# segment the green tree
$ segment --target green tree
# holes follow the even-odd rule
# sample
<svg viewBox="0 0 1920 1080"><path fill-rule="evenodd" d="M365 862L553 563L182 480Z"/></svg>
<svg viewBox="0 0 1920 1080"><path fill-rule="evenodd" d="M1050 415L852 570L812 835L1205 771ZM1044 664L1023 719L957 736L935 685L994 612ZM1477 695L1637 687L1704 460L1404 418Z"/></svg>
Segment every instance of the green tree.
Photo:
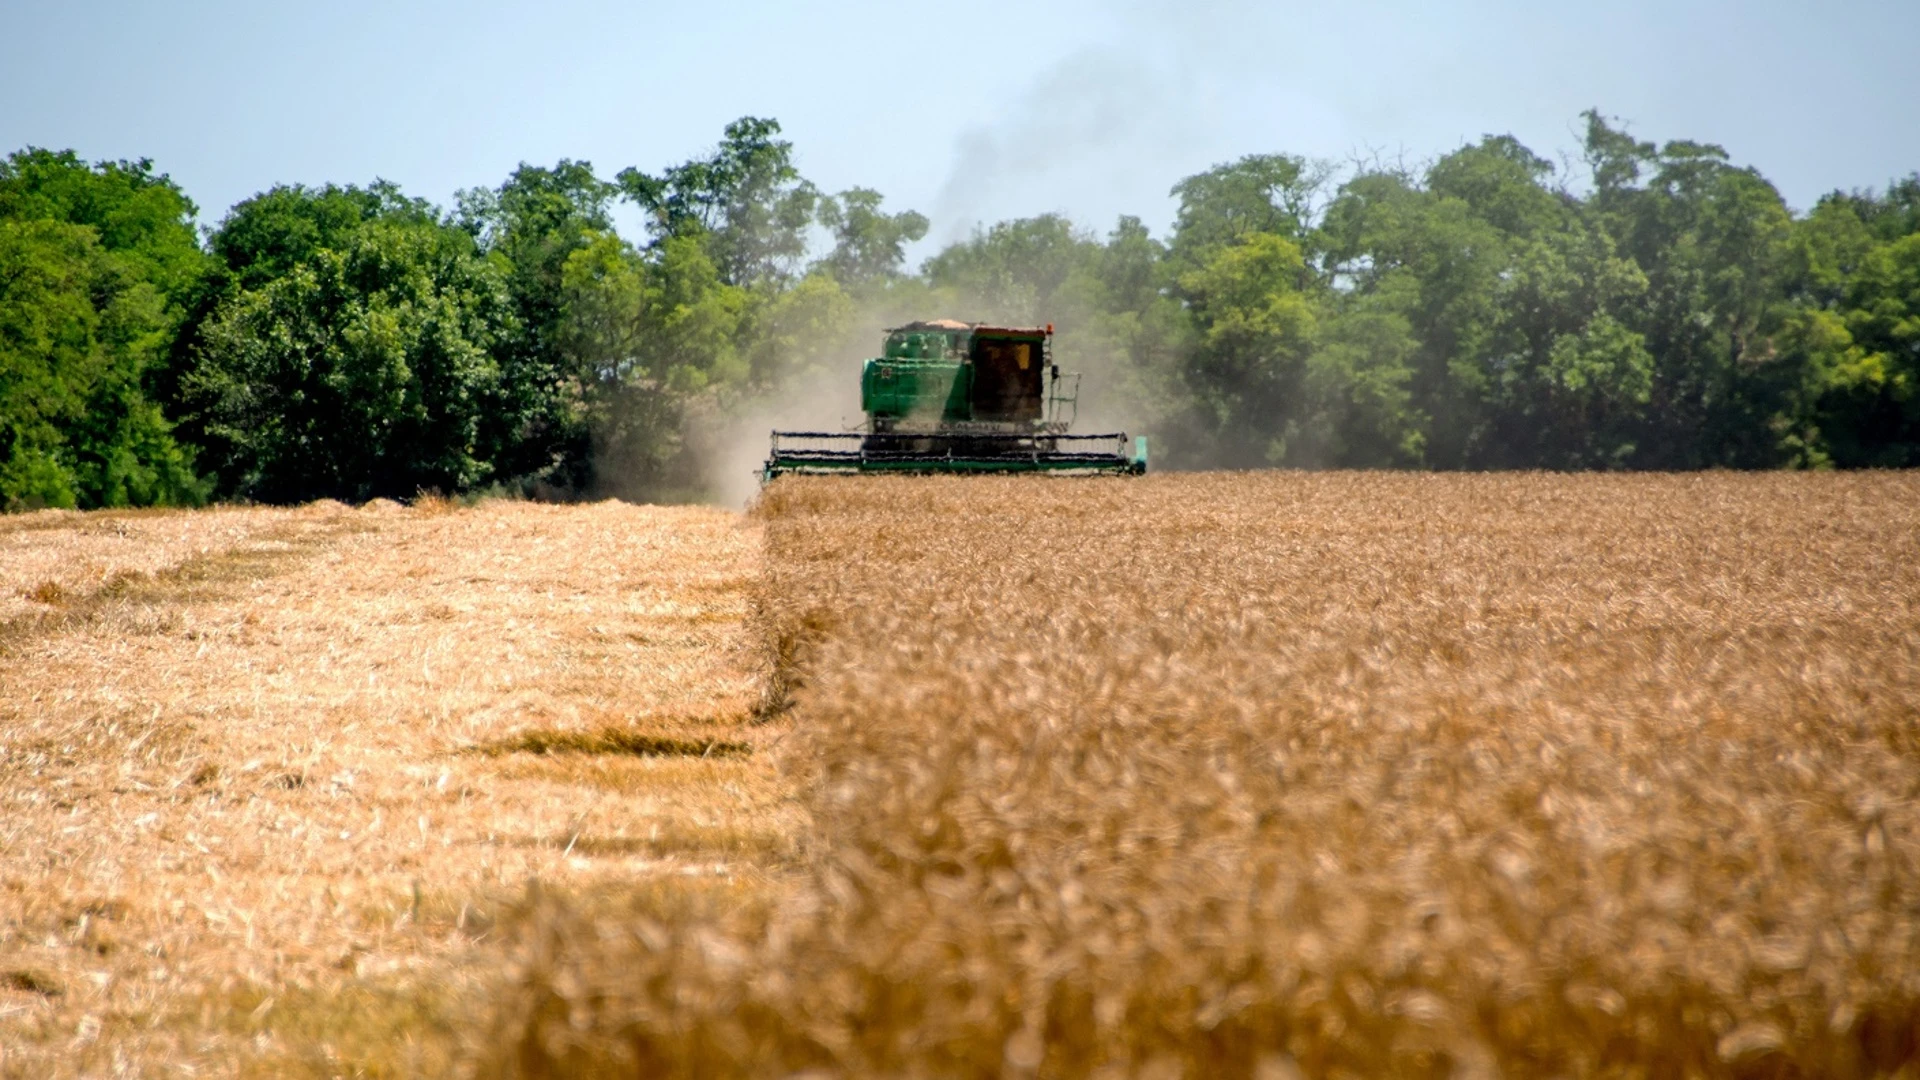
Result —
<svg viewBox="0 0 1920 1080"><path fill-rule="evenodd" d="M1057 358L1064 367L1086 374L1078 389L1080 420L1101 429L1122 428L1152 436L1157 460L1175 464L1198 462L1198 449L1210 445L1211 427L1196 410L1184 369L1195 337L1189 312L1171 292L1175 280L1166 249L1137 217L1123 216L1092 256L1077 262L1052 297L1046 319L1059 323L1061 345Z"/></svg>
<svg viewBox="0 0 1920 1080"><path fill-rule="evenodd" d="M11 154L0 168L0 220L51 220L92 228L101 249L111 253L140 280L156 288L176 318L209 268L194 228L196 207L167 175L155 173L149 160L103 162L90 167L73 153L31 148Z"/></svg>
<svg viewBox="0 0 1920 1080"><path fill-rule="evenodd" d="M674 238L697 237L727 285L777 287L792 279L808 251L808 230L814 221L819 195L792 164L792 143L777 138L781 125L770 119L744 117L727 125L721 144L711 156L670 167L657 176L629 167L616 177L623 194L648 214L656 246Z"/></svg>
<svg viewBox="0 0 1920 1080"><path fill-rule="evenodd" d="M1418 344L1407 361L1410 415L1425 427L1415 438L1396 441L1408 447L1419 446L1423 464L1449 469L1472 466L1487 433L1486 399L1493 377L1488 360L1501 316L1497 292L1511 261L1512 240L1461 196L1434 193L1412 177L1392 172L1367 172L1349 179L1329 207L1320 233L1331 283L1355 297L1370 298L1371 311L1399 315Z"/></svg>
<svg viewBox="0 0 1920 1080"><path fill-rule="evenodd" d="M11 504L100 505L198 499L187 447L199 445L225 493L255 498L357 497L508 481L647 498L696 495L698 455L738 416L822 379L845 379L876 326L935 314L1058 327L1062 366L1088 372L1081 423L1151 430L1167 463L1220 465L1498 467L1900 466L1920 463L1920 173L1875 191L1836 192L1797 218L1765 179L1708 143L1648 143L1589 111L1583 148L1593 185L1586 196L1512 136L1485 136L1420 168L1358 168L1335 188L1327 166L1288 154L1254 154L1181 180L1175 226L1163 242L1132 217L1099 238L1055 214L998 223L940 251L909 275L902 261L929 223L862 187L824 198L800 175L776 121L747 117L730 124L713 153L651 174L631 168L604 182L585 161L520 167L500 187L462 192L453 218L390 185L273 189L235 207L201 249L186 198L145 161L87 165L70 154L20 151L0 175L0 498ZM610 210L621 197L647 214L644 247L618 236Z"/></svg>
<svg viewBox="0 0 1920 1080"><path fill-rule="evenodd" d="M154 174L149 163L110 162L90 167L73 155L29 148L0 163L0 507L195 504L206 495L187 448L180 445L146 386L167 355L206 259L194 241L192 205L165 176Z"/></svg>
<svg viewBox="0 0 1920 1080"><path fill-rule="evenodd" d="M1298 245L1284 235L1253 232L1232 246L1217 248L1205 264L1180 276L1179 285L1189 304L1200 335L1188 367L1198 405L1209 414L1215 439L1214 451L1221 465L1238 468L1300 463L1298 440L1307 366L1318 322L1306 288L1311 276Z"/></svg>
<svg viewBox="0 0 1920 1080"><path fill-rule="evenodd" d="M589 490L632 497L683 498L697 494L696 464L684 458L686 408L696 398L724 394L746 383L749 363L737 347L749 298L748 290L726 283L697 237L670 237L647 256L607 233L568 258L563 280L563 342L570 359L578 412L591 435Z"/></svg>
<svg viewBox="0 0 1920 1080"><path fill-rule="evenodd" d="M578 338L566 325L569 297L566 276L570 260L612 234L611 206L619 188L598 178L589 162L562 160L550 169L522 163L501 187L460 192L456 218L504 271L517 327L496 349L502 376L496 402L482 421L483 438L501 476L531 478L561 489L582 489L590 482L591 433L576 399L583 366L592 362L570 351Z"/></svg>
<svg viewBox="0 0 1920 1080"><path fill-rule="evenodd" d="M1589 207L1621 253L1638 266L1649 282L1642 299L1621 321L1641 336L1654 362L1649 396L1629 463L1643 467L1761 466L1781 463L1786 451L1778 437L1781 401L1771 390L1783 381L1769 368L1780 360L1771 340L1785 312L1783 295L1791 264L1791 217L1777 191L1754 170L1733 166L1718 146L1678 140L1656 149L1615 129L1595 111L1587 112L1586 154L1596 183Z"/></svg>
<svg viewBox="0 0 1920 1080"><path fill-rule="evenodd" d="M1411 389L1414 361L1419 345L1409 321L1391 297L1376 293L1334 298L1322 318L1314 350L1308 355L1302 388L1303 408L1291 456L1294 463L1328 466L1376 468L1415 465L1423 459L1427 419L1415 409Z"/></svg>
<svg viewBox="0 0 1920 1080"><path fill-rule="evenodd" d="M1518 244L1495 292L1499 315L1489 344L1488 429L1473 462L1494 467L1618 468L1634 454L1636 434L1651 393L1653 361L1642 336L1619 321L1645 293L1648 282L1635 264L1616 255L1608 237L1571 216L1554 227L1535 228L1532 240Z"/></svg>
<svg viewBox="0 0 1920 1080"><path fill-rule="evenodd" d="M1920 464L1920 232L1875 246L1864 258L1852 277L1840 312L1816 311L1806 317L1820 340L1808 342L1807 352L1816 364L1815 423L1833 463L1846 466L1908 467Z"/></svg>
<svg viewBox="0 0 1920 1080"><path fill-rule="evenodd" d="M321 251L345 249L365 223L379 219L425 225L437 222L437 212L427 201L409 198L392 182L378 181L367 187L280 185L235 205L209 239L209 247L219 262L222 286L257 290L313 261Z"/></svg>
<svg viewBox="0 0 1920 1080"><path fill-rule="evenodd" d="M855 338L861 326L859 306L835 274L813 272L751 311L752 326L744 332L747 381L762 396L777 395L804 384L847 376L845 361L871 342Z"/></svg>
<svg viewBox="0 0 1920 1080"><path fill-rule="evenodd" d="M1441 199L1458 199L1479 219L1505 235L1524 239L1567 227L1570 216L1569 199L1545 186L1554 166L1508 135L1486 136L1478 143L1461 148L1437 160L1426 173L1426 189Z"/></svg>
<svg viewBox="0 0 1920 1080"><path fill-rule="evenodd" d="M1336 440L1344 455L1373 447L1353 460L1452 467L1621 467L1638 451L1652 392L1653 356L1640 329L1647 277L1571 194L1552 186L1553 166L1509 136L1490 136L1439 158L1419 177L1395 171L1365 171L1345 182L1325 215L1320 232L1334 307L1320 371L1350 373L1341 384L1364 393L1368 408L1346 410L1327 430L1337 433L1357 424L1360 438ZM1368 346L1342 345L1344 317L1360 318ZM1601 165L1595 175L1631 174L1632 170Z"/></svg>
<svg viewBox="0 0 1920 1080"><path fill-rule="evenodd" d="M1882 241L1894 241L1920 232L1920 171L1892 182L1884 192L1858 191L1830 195L1823 203L1836 202L1850 208L1876 238Z"/></svg>
<svg viewBox="0 0 1920 1080"><path fill-rule="evenodd" d="M1100 244L1060 215L1049 214L998 224L938 253L923 264L922 273L935 289L947 292L959 306L973 313L972 318L1023 324L1050 322L1057 296L1075 274L1091 267L1100 256Z"/></svg>
<svg viewBox="0 0 1920 1080"><path fill-rule="evenodd" d="M1319 198L1331 171L1325 164L1286 154L1250 155L1187 178L1175 185L1170 193L1180 201L1170 252L1186 268L1204 261L1214 249L1235 244L1256 233L1283 236L1300 245L1311 245L1310 231L1317 218Z"/></svg>
<svg viewBox="0 0 1920 1080"><path fill-rule="evenodd" d="M229 291L202 330L197 362L184 385L227 492L273 503L318 498L410 497L421 489L462 490L498 477L483 437L483 419L499 397L501 375L494 351L517 330L502 270L478 252L470 235L448 223L405 213L368 219L257 287Z"/></svg>

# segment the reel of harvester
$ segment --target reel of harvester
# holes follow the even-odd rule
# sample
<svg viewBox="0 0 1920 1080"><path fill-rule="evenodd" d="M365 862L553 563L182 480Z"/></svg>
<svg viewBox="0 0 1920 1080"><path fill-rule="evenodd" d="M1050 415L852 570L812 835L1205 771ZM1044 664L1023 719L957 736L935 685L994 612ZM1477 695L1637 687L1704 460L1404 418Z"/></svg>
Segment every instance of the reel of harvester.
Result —
<svg viewBox="0 0 1920 1080"><path fill-rule="evenodd" d="M1144 473L1147 462L1146 439L1121 433L1068 434L1077 410L1078 374L1063 374L1051 356L1052 327L1005 327L940 320L914 323L888 330L881 356L864 362L861 383L865 430L852 432L773 432L763 480L790 473Z"/></svg>

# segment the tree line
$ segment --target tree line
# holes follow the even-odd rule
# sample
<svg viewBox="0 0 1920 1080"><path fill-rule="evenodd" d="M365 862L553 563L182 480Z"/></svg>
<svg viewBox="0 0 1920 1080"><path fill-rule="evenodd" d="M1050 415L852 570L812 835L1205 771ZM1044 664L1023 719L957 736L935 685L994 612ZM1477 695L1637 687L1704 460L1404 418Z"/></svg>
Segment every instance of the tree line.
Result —
<svg viewBox="0 0 1920 1080"><path fill-rule="evenodd" d="M1760 173L1704 142L1639 142L1622 125L1590 111L1578 167L1557 166L1508 136L1491 136L1419 166L1373 162L1341 168L1289 154L1252 155L1180 181L1174 225L1160 238L1131 216L1099 235L1054 214L994 224L906 269L905 252L929 227L918 212L891 212L873 189L825 193L801 176L774 120L741 118L709 154L651 173L627 167L608 179L580 160L520 167L499 186L461 191L447 209L392 186L280 186L239 203L202 236L189 197L147 160L86 163L70 152L22 149L0 164L0 504L9 509L408 497L425 490L694 500L706 492L702 455L729 420L826 380L851 383L879 325L937 315L1056 324L1062 361L1088 370L1087 406L1156 438L1156 460L1169 466L1627 469L1905 467L1920 460L1920 173L1873 191L1836 192L1796 215ZM640 211L645 235L622 236L613 219L622 202Z"/></svg>

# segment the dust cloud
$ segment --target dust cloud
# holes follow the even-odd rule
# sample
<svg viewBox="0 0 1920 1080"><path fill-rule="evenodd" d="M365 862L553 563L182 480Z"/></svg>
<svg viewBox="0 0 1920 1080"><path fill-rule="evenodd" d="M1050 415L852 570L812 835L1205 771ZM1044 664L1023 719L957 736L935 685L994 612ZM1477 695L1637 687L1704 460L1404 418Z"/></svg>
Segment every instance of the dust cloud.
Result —
<svg viewBox="0 0 1920 1080"><path fill-rule="evenodd" d="M770 450L770 433L775 430L790 431L832 432L861 430L864 418L860 408L859 382L860 366L866 354L852 349L843 362L810 370L778 394L762 400L735 416L727 418L699 449L701 465L700 472L713 503L735 509L744 509L760 489L762 469Z"/></svg>
<svg viewBox="0 0 1920 1080"><path fill-rule="evenodd" d="M864 429L859 382L863 360L877 355L887 328L940 315L906 308L886 297L864 304L826 333L832 340L823 347L816 341L801 346L802 356L775 356L773 368L787 373L775 386L729 414L715 415L688 432L686 443L710 502L735 509L745 508L761 486L761 470L769 454L771 431L856 432Z"/></svg>
<svg viewBox="0 0 1920 1080"><path fill-rule="evenodd" d="M791 374L779 387L732 414L714 413L690 419L685 444L708 502L737 509L746 507L759 491L772 431L857 432L865 429L859 391L861 364L879 353L887 329L918 320L950 318L968 322L1007 325L1055 325L1054 358L1066 378L1061 390L1072 390L1073 375L1078 374L1078 409L1064 414L1074 433L1152 434L1155 428L1153 399L1118 344L1075 325L1085 321L1069 309L1054 318L1019 304L996 302L950 290L938 290L932 301L907 307L897 298L886 298L859 311L819 363L790 365Z"/></svg>

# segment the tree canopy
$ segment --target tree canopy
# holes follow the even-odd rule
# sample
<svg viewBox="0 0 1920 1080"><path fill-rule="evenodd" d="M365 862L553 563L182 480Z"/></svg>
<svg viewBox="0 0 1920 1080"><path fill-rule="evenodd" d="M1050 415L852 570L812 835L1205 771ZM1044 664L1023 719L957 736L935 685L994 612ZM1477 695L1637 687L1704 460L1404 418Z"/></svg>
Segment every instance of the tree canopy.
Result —
<svg viewBox="0 0 1920 1080"><path fill-rule="evenodd" d="M0 163L0 506L191 504L210 497L284 501L503 488L552 494L699 499L710 481L702 460L735 419L851 381L874 332L891 322L946 315L1057 326L1060 361L1085 371L1084 416L1156 438L1156 460L1177 467L1350 467L1619 469L1905 467L1920 460L1920 172L1874 190L1837 191L1796 214L1760 173L1704 141L1645 142L1595 110L1570 165L1496 134L1419 164L1333 165L1282 152L1246 155L1175 183L1173 227L1162 237L1128 216L1103 234L1054 213L991 224L909 266L930 222L863 186L825 194L803 176L777 121L747 116L727 126L713 150L661 168L622 167L608 180L585 160L521 165L497 185L460 191L449 211L378 179L364 186L277 186L236 205L202 236L187 196L147 160L86 163L71 153L26 148ZM616 224L623 203L641 212L644 235L623 236Z"/></svg>
<svg viewBox="0 0 1920 1080"><path fill-rule="evenodd" d="M199 502L208 492L193 471L192 452L173 438L173 427L148 388L185 323L190 301L208 266L192 229L193 204L147 161L86 164L72 154L27 148L0 162L0 505L7 508L141 505Z"/></svg>

